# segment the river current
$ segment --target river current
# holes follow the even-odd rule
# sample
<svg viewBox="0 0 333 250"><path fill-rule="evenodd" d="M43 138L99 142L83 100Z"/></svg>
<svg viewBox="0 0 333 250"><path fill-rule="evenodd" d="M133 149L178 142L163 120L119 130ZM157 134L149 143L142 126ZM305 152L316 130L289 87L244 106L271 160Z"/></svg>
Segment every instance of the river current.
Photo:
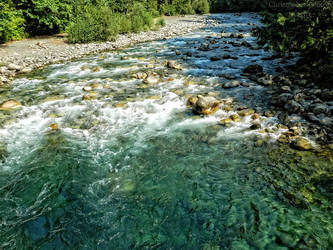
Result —
<svg viewBox="0 0 333 250"><path fill-rule="evenodd" d="M283 60L260 60L273 54L258 47L250 31L261 19L254 13L232 14L215 15L221 22L220 26L197 30L184 36L166 40L139 44L125 49L88 56L79 60L49 66L37 72L16 79L13 84L0 89L0 103L13 97L24 105L15 111L0 111L0 249L261 249L329 249L333 247L332 179L332 153L301 152L280 144L275 140L285 131L276 116L260 118L261 129L251 130L251 118L247 117L223 127L218 121L236 113L236 107L246 106L260 112L272 110L270 90L251 81L240 73L247 65L258 63L262 65L265 72L274 73L277 66L293 63L295 59ZM198 94L235 99L234 110L221 109L211 116L196 116L186 104L187 97ZM145 72L159 79L157 83L145 83L132 75L139 72ZM242 83L238 88L227 89L220 87L231 78L239 79ZM169 60L178 60L183 70L169 69L164 64ZM243 33L242 39L220 37L222 33ZM209 60L213 56L220 56L222 60ZM251 45L245 47L243 41Z"/></svg>

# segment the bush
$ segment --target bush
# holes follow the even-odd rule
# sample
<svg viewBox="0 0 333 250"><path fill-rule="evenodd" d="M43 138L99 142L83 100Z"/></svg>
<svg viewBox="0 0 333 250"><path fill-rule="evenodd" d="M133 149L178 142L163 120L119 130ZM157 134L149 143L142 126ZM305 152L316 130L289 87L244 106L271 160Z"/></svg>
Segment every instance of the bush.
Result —
<svg viewBox="0 0 333 250"><path fill-rule="evenodd" d="M291 9L286 7L269 10L271 11L265 12L263 22L267 25L255 31L261 45L266 45L267 49L272 49L280 53L287 53L295 51L300 52L304 55L308 55L313 59L325 57L327 58L333 46L333 4L327 0L321 1L309 0L305 0L298 4L286 4L283 6L291 6Z"/></svg>
<svg viewBox="0 0 333 250"><path fill-rule="evenodd" d="M24 30L25 20L24 20L21 12L16 10L11 6L10 7L10 2L8 3L0 2L0 43L2 43L6 42L10 40L18 40L23 38L24 34Z"/></svg>
<svg viewBox="0 0 333 250"><path fill-rule="evenodd" d="M194 0L193 4L192 5L195 12L195 13L200 14L205 14L209 13L210 6L209 5L208 1L206 0Z"/></svg>
<svg viewBox="0 0 333 250"><path fill-rule="evenodd" d="M21 10L23 14L26 21L26 30L29 34L34 35L40 35L53 34L65 29L69 22L72 16L72 12L73 6L76 0L13 0L16 9Z"/></svg>
<svg viewBox="0 0 333 250"><path fill-rule="evenodd" d="M69 28L69 41L73 43L81 43L95 41L102 41L110 39L120 32L119 28L120 26L116 23L117 19L115 15L113 15L112 11L109 7L103 6L104 7L90 5L89 7L75 18L74 21Z"/></svg>
<svg viewBox="0 0 333 250"><path fill-rule="evenodd" d="M156 25L162 27L166 26L166 22L164 18L159 18L156 23Z"/></svg>

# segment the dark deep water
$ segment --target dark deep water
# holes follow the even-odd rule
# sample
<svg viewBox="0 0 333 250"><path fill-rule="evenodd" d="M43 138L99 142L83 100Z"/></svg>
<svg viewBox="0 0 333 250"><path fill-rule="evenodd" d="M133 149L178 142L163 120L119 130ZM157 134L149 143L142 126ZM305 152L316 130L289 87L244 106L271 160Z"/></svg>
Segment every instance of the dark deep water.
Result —
<svg viewBox="0 0 333 250"><path fill-rule="evenodd" d="M283 132L276 117L261 117L262 130L248 130L250 117L226 127L218 125L219 121L236 112L220 110L214 115L206 117L195 116L185 105L188 95L212 92L220 98L236 97L236 105L243 105L263 111L270 109L270 92L239 74L249 64L260 63L267 72L273 73L276 66L281 65L280 60L260 60L272 54L256 47L255 38L250 36L251 23L260 23L257 15L245 13L241 15L223 14L218 16L222 22L221 27L210 28L170 40L140 44L123 50L87 57L78 61L54 65L32 75L18 79L10 86L0 88L0 102L13 97L25 106L15 111L0 111L0 249L210 249L333 249L332 174L333 158L330 152L317 153L297 151L276 143L276 138ZM154 71L161 77L160 83L150 85L133 78L131 73ZM226 81L222 74L232 75L244 82L242 86L232 89L222 89L221 84ZM238 40L230 38L217 39L222 32L242 32L246 37ZM182 65L183 71L167 69L163 62L176 58ZM89 93L82 89L90 85L96 95L96 100L82 101L82 95ZM227 54L236 57L212 62L209 58L214 55L222 56ZM189 54L187 62L174 54L176 50ZM240 43L245 40L253 45L252 49L226 42ZM55 122L61 129L53 131L48 127ZM205 43L212 48L208 51L198 50ZM255 144L258 139L265 141L262 147Z"/></svg>

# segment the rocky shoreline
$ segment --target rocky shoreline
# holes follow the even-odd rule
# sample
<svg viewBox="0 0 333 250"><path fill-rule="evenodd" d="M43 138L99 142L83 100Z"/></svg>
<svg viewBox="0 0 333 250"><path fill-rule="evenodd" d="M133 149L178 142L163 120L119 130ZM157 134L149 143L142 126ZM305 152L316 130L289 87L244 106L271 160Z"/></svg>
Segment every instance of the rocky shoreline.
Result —
<svg viewBox="0 0 333 250"><path fill-rule="evenodd" d="M122 35L118 35L114 41L100 42L84 44L68 44L63 36L51 39L29 39L24 41L12 42L13 52L6 48L11 46L2 45L0 48L0 85L8 83L12 81L17 74L27 73L50 64L77 59L89 54L99 53L105 51L118 49L133 45L137 43L146 42L156 40L167 39L188 33L195 29L211 26L218 25L218 20L209 15L198 16L175 17L166 17L166 26L157 31L152 31ZM16 46L17 43L21 45Z"/></svg>

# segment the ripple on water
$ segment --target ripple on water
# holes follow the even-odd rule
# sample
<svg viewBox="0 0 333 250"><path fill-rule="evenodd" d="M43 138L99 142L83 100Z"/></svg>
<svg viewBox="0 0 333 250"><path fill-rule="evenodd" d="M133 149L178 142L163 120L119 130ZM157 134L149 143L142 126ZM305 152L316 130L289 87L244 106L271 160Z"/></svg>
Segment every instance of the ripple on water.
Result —
<svg viewBox="0 0 333 250"><path fill-rule="evenodd" d="M167 69L163 65L167 60L175 59L175 49L184 54L202 42L204 37L222 33L237 33L239 28L245 30L246 40L255 42L249 35L250 23L259 23L259 18L252 14L244 13L239 16L228 14L218 15L222 26L197 31L180 38L141 44L117 52L88 57L80 60L51 66L27 78L17 79L11 88L1 90L4 99L13 98L22 101L23 107L15 111L0 114L0 248L9 249L246 249L329 249L333 244L331 184L332 170L332 155L328 153L299 152L276 144L275 140L285 130L275 127L279 122L276 117L261 117L261 129L250 130L252 119L247 117L224 127L219 122L237 111L220 110L210 117L195 116L186 106L186 96L211 93L219 98L235 98L235 107L244 105L255 108L268 109L270 95L262 88L253 83L248 87L241 86L232 90L224 90L220 84L226 80L221 75L228 73L238 77L243 65L249 65L256 57L239 55L254 53L248 48L230 47L230 54L238 56L237 63L222 60L213 65L205 52L198 51L200 57L182 61L183 71ZM142 71L159 73L162 82L153 85L143 84L140 80L132 78L132 74ZM83 94L96 92L96 100L82 101ZM264 61L265 71L273 70L274 65ZM269 52L258 50L259 55L270 56ZM48 127L56 122L58 129ZM262 146L255 142L263 138Z"/></svg>

